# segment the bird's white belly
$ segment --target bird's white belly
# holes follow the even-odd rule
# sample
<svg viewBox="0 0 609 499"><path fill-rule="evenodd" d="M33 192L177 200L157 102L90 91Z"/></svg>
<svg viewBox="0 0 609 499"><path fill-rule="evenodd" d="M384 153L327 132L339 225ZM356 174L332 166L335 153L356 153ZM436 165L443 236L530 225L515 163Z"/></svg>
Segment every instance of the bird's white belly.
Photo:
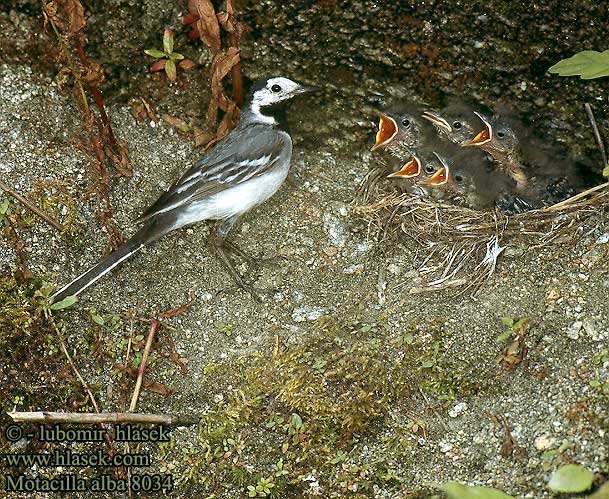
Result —
<svg viewBox="0 0 609 499"><path fill-rule="evenodd" d="M178 225L182 226L204 220L218 220L227 219L233 216L242 214L267 200L279 189L287 176L289 169L289 161L281 168L276 168L264 174L215 194L205 199L191 203L180 215Z"/></svg>

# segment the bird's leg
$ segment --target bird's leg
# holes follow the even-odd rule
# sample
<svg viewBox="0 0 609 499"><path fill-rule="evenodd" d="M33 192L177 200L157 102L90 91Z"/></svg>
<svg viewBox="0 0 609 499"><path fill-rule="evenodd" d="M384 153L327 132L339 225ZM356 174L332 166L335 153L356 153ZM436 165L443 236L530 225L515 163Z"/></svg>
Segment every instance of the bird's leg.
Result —
<svg viewBox="0 0 609 499"><path fill-rule="evenodd" d="M229 252L245 260L250 267L258 267L258 266L285 260L284 256L267 257L269 258L261 257L254 257L240 248L233 242L226 240L226 236L228 232L237 220L231 222L231 219L218 226L216 236L216 240L220 235L222 238L221 245L225 251ZM224 226L228 224L230 222L228 229L224 229ZM223 235L219 234L222 230Z"/></svg>
<svg viewBox="0 0 609 499"><path fill-rule="evenodd" d="M217 225L212 236L212 241L214 249L222 262L228 270L238 285L243 288L246 288L246 283L236 269L233 263L229 257L226 250L231 248L226 248L227 244L226 237L228 233L237 221L238 217L232 217L225 221L224 221Z"/></svg>
<svg viewBox="0 0 609 499"><path fill-rule="evenodd" d="M238 216L234 216L223 222L217 226L212 237L213 246L217 254L236 282L237 286L247 291L254 297L259 299L258 293L265 290L258 289L246 282L243 278L237 271L233 263L227 253L232 252L247 260L256 263L256 259L248 255L232 243L225 240L228 233L237 221Z"/></svg>

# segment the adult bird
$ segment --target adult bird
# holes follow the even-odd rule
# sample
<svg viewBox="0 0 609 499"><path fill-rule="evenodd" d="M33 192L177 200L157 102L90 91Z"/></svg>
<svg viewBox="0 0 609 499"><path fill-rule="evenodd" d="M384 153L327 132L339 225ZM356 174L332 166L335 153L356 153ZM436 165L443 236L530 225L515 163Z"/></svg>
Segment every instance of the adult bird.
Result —
<svg viewBox="0 0 609 499"><path fill-rule="evenodd" d="M253 288L238 274L226 252L245 255L226 239L228 233L242 215L270 198L280 187L288 175L292 153L292 140L286 129L286 104L294 97L312 89L281 76L258 80L253 87L252 95L244 107L239 125L173 183L139 219L144 225L128 240L90 269L56 292L51 298L56 302L72 295L78 295L136 252L167 234L187 225L206 220L218 221L212 240L217 253L239 286L251 292Z"/></svg>

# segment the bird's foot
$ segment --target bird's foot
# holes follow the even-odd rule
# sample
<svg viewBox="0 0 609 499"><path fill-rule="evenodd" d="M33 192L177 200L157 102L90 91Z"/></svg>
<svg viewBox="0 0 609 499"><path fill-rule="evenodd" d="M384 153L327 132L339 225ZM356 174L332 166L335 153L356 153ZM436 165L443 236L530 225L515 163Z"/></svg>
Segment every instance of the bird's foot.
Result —
<svg viewBox="0 0 609 499"><path fill-rule="evenodd" d="M253 267L260 267L260 266L277 264L287 260L287 258L281 255L277 255L272 257L255 257L244 251L234 244L226 242L224 246L227 251L240 258L246 262L248 266Z"/></svg>
<svg viewBox="0 0 609 499"><path fill-rule="evenodd" d="M259 302L263 302L263 296L270 297L275 294L279 290L276 288L265 288L257 287L252 284L247 282L241 278L235 280L235 285L224 288L219 290L216 294L219 295L225 293L229 293L236 290L241 289L245 291L251 295L255 300Z"/></svg>

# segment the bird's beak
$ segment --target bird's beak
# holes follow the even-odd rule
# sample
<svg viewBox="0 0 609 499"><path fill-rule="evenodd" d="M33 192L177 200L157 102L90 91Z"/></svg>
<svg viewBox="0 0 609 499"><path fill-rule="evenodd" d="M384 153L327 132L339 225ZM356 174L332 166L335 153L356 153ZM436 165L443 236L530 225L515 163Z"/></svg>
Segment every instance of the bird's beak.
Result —
<svg viewBox="0 0 609 499"><path fill-rule="evenodd" d="M448 133L452 133L452 127L439 113L430 111L426 111L422 113L422 117L438 126L444 130Z"/></svg>
<svg viewBox="0 0 609 499"><path fill-rule="evenodd" d="M301 84L299 83L297 87L292 90L291 95L293 96L302 94L307 93L317 93L321 91L320 87L313 86Z"/></svg>
<svg viewBox="0 0 609 499"><path fill-rule="evenodd" d="M427 184L437 186L446 184L448 180L448 172L446 167L442 166L435 172L433 176L423 181Z"/></svg>
<svg viewBox="0 0 609 499"><path fill-rule="evenodd" d="M397 124L394 119L382 113L377 111L379 118L378 132L377 132L374 146L370 149L373 151L382 146L389 144L396 136L398 131Z"/></svg>
<svg viewBox="0 0 609 499"><path fill-rule="evenodd" d="M444 159L434 151L434 155L438 158L442 166L429 178L425 180L425 183L435 186L445 185L448 181L449 175L449 168Z"/></svg>
<svg viewBox="0 0 609 499"><path fill-rule="evenodd" d="M467 142L461 145L466 146L481 146L488 143L492 140L493 136L493 132L492 127L488 120L484 116L477 112L474 112L484 124L484 129L477 134L474 138Z"/></svg>
<svg viewBox="0 0 609 499"><path fill-rule="evenodd" d="M420 160L414 155L413 158L405 164L403 166L400 170L394 173L390 174L387 178L413 178L419 176L421 171Z"/></svg>
<svg viewBox="0 0 609 499"><path fill-rule="evenodd" d="M321 88L317 86L304 85L300 85L299 90L298 88L298 93L317 93L321 91Z"/></svg>

